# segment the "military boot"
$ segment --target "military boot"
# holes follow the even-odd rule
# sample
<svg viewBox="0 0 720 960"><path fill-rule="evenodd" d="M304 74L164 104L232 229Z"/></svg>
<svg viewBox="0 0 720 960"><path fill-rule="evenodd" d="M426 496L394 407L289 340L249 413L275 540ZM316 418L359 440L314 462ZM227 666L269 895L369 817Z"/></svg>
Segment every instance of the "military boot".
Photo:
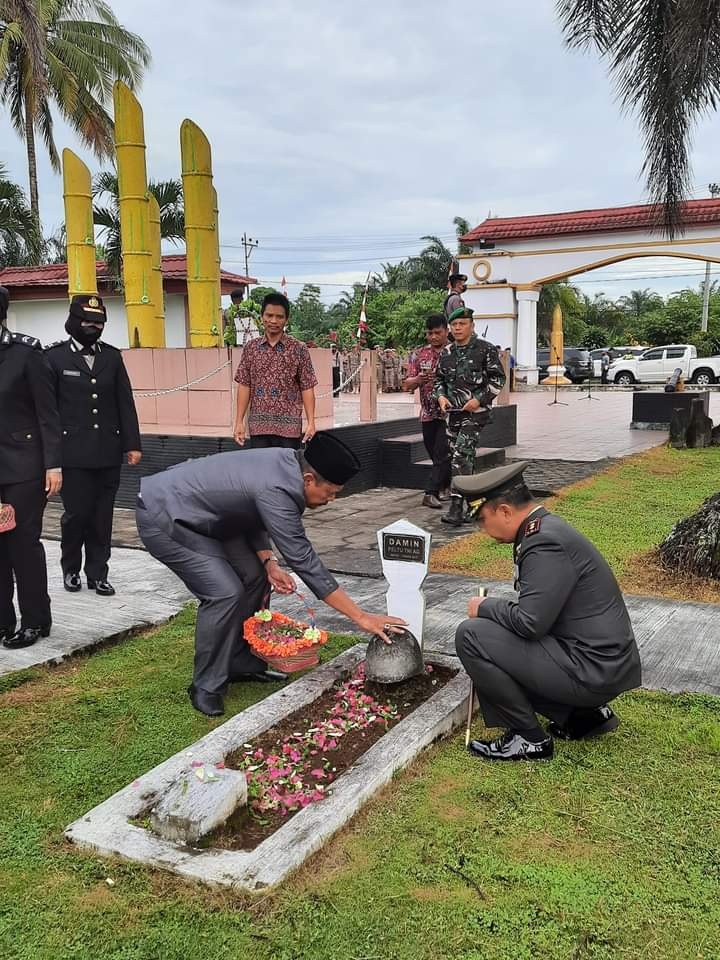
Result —
<svg viewBox="0 0 720 960"><path fill-rule="evenodd" d="M463 500L462 496L452 494L450 502L450 506L447 513L441 517L441 522L456 526L461 526L463 522Z"/></svg>

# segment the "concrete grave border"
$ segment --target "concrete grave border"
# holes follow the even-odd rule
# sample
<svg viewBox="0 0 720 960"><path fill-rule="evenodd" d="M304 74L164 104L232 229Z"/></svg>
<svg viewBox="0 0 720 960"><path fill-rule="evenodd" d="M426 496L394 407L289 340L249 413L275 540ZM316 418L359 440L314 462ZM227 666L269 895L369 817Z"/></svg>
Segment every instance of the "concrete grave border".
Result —
<svg viewBox="0 0 720 960"><path fill-rule="evenodd" d="M342 828L373 794L431 743L462 725L466 715L469 681L463 670L373 745L334 783L331 796L302 810L252 851L213 849L199 850L163 839L129 821L144 813L175 780L188 770L193 760L216 763L291 713L322 695L338 678L352 670L365 657L365 644L357 644L331 661L237 715L195 743L144 774L134 787L131 783L67 827L65 837L81 849L103 855L115 855L209 884L257 891L277 885ZM428 661L454 669L460 666L456 658L433 653Z"/></svg>

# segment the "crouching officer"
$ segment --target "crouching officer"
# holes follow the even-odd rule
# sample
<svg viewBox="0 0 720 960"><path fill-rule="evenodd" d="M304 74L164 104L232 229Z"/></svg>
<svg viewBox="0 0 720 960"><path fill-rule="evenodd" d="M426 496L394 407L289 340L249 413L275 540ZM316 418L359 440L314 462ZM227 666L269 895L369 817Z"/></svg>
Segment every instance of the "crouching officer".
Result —
<svg viewBox="0 0 720 960"><path fill-rule="evenodd" d="M41 541L42 522L47 496L58 492L62 484L60 428L51 375L39 341L33 337L9 331L5 324L9 302L9 292L0 286L0 503L12 507L14 512L14 526L0 532L0 640L6 648L15 649L31 646L40 638L49 636L51 626L51 609L47 586L46 556ZM16 631L16 615L13 601L14 585L16 585L21 627Z"/></svg>
<svg viewBox="0 0 720 960"><path fill-rule="evenodd" d="M542 760L553 756L553 737L569 740L584 739L612 731L620 722L606 702L641 683L641 662L627 610L612 570L594 545L572 526L534 501L522 477L527 461L456 479L456 489L468 499L486 533L500 543L514 543L517 601L495 597L473 598L468 605L468 618L456 630L456 650L474 685L487 727L506 727L506 733L493 741L472 741L469 750L476 756L491 760ZM536 712L550 719L549 734L539 725Z"/></svg>
<svg viewBox="0 0 720 960"><path fill-rule="evenodd" d="M131 465L137 464L142 456L138 421L130 383L120 350L100 340L107 318L105 308L99 296L73 296L65 328L71 338L49 346L47 355L54 377L62 428L63 503L64 511L61 521L61 559L65 589L74 593L81 589L80 571L84 546L87 586L101 596L111 596L116 592L108 580L108 561L110 556L114 500L119 484L123 454Z"/></svg>

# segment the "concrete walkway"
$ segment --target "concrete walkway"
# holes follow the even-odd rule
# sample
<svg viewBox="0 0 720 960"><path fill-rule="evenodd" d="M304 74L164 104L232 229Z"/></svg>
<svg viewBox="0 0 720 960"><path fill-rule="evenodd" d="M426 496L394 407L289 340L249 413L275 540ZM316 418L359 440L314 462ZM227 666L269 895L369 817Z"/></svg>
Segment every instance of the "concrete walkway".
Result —
<svg viewBox="0 0 720 960"><path fill-rule="evenodd" d="M24 650L13 652L0 648L0 676L32 666L57 663L75 653L95 647L130 630L161 623L181 610L190 597L181 583L169 571L142 550L115 549L112 562L112 580L119 592L115 598L100 598L84 589L80 594L68 594L62 588L56 543L47 543L54 625L51 636ZM642 655L645 688L720 694L720 611L715 605L677 602L650 598L632 597L626 598ZM425 649L454 655L454 634L457 624L466 617L466 604L479 585L478 579L432 574L425 584L427 611ZM360 606L379 613L385 611L385 580L344 575L338 579ZM319 621L324 628L339 632L353 632L353 626L329 608L318 603ZM294 598L278 598L275 606L297 617L303 610ZM493 594L511 596L510 583L484 583Z"/></svg>

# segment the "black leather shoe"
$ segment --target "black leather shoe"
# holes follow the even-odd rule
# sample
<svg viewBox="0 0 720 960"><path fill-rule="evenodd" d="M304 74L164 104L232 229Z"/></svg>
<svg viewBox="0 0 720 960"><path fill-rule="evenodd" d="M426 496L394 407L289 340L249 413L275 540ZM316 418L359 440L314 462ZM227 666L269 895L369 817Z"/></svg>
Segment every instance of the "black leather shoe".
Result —
<svg viewBox="0 0 720 960"><path fill-rule="evenodd" d="M225 713L223 697L219 694L213 694L206 691L191 684L187 689L192 706L198 711L209 717L221 716Z"/></svg>
<svg viewBox="0 0 720 960"><path fill-rule="evenodd" d="M455 526L461 526L463 522L463 497L456 495L452 495L450 505L448 512L441 517L441 522Z"/></svg>
<svg viewBox="0 0 720 960"><path fill-rule="evenodd" d="M50 625L35 627L28 627L22 628L13 635L5 638L3 641L3 646L8 649L19 649L31 646L41 638L49 636L50 630Z"/></svg>
<svg viewBox="0 0 720 960"><path fill-rule="evenodd" d="M3 642L16 634L16 626L11 627L0 627L0 642Z"/></svg>
<svg viewBox="0 0 720 960"><path fill-rule="evenodd" d="M64 575L64 580L63 582L65 590L69 592L77 592L81 590L81 580L79 574L75 573L69 573Z"/></svg>
<svg viewBox="0 0 720 960"><path fill-rule="evenodd" d="M97 594L101 596L113 596L116 592L113 586L107 580L99 580L97 581L88 579L87 582L88 589L92 590L94 589Z"/></svg>
<svg viewBox="0 0 720 960"><path fill-rule="evenodd" d="M564 728L552 720L549 724L548 729L552 736L565 740L577 740L590 739L613 731L618 728L620 721L608 705L604 705L592 710L579 710L570 716Z"/></svg>
<svg viewBox="0 0 720 960"><path fill-rule="evenodd" d="M255 672L237 673L230 675L230 683L247 682L256 682L267 683L286 682L288 679L288 675L278 671L267 670Z"/></svg>
<svg viewBox="0 0 720 960"><path fill-rule="evenodd" d="M473 755L488 760L508 761L525 760L547 760L552 759L554 752L553 739L549 737L537 743L530 741L509 729L504 735L492 741L472 741L468 748Z"/></svg>

